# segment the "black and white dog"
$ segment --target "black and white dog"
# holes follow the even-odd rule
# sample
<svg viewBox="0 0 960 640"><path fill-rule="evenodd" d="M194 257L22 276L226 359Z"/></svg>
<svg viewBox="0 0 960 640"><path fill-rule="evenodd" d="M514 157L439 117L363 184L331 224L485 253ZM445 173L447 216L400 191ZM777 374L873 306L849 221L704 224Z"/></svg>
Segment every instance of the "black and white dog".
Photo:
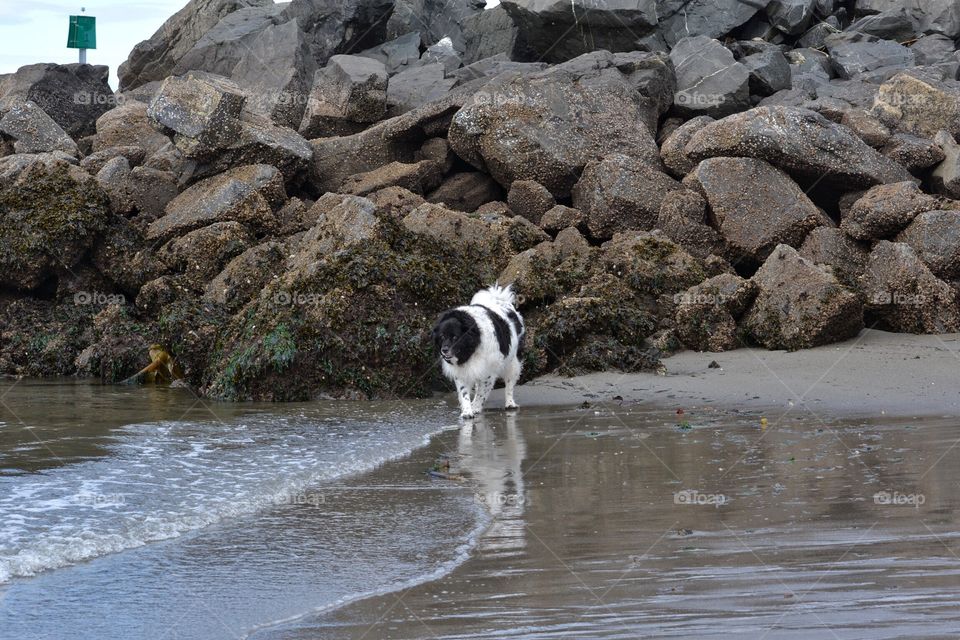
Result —
<svg viewBox="0 0 960 640"><path fill-rule="evenodd" d="M498 378L505 381L505 409L512 410L518 408L513 396L514 388L521 372L522 343L525 331L522 318L515 308L515 296L510 287L501 287L496 284L476 293L469 304L449 310L441 315L431 333L440 355L444 374L455 382L460 404L461 418L469 419L482 411L483 405Z"/></svg>

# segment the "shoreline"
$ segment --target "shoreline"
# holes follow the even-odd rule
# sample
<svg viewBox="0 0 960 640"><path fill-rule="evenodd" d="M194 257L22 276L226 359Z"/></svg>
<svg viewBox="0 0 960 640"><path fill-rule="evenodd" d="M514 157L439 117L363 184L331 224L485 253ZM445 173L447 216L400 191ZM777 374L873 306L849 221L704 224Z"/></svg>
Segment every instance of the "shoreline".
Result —
<svg viewBox="0 0 960 640"><path fill-rule="evenodd" d="M593 373L569 378L551 375L538 378L516 388L517 400L521 407L583 403L637 403L654 407L710 407L727 410L779 410L819 417L824 413L843 416L876 416L901 417L960 415L960 393L957 381L960 376L960 334L926 335L902 334L866 329L853 339L830 345L792 352L747 348L718 353L683 351L664 359L665 375L654 372L624 373L613 371ZM502 389L493 393L490 407L502 407ZM720 367L710 368L714 361Z"/></svg>

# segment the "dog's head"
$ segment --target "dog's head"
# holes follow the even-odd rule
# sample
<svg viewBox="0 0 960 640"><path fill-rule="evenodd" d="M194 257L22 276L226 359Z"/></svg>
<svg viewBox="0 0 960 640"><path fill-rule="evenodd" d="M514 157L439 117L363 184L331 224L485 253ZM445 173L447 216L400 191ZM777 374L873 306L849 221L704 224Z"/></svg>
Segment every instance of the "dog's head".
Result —
<svg viewBox="0 0 960 640"><path fill-rule="evenodd" d="M480 342L480 330L475 320L466 312L459 310L453 310L445 313L439 318L432 331L432 337L441 358L449 364L462 364L473 354Z"/></svg>

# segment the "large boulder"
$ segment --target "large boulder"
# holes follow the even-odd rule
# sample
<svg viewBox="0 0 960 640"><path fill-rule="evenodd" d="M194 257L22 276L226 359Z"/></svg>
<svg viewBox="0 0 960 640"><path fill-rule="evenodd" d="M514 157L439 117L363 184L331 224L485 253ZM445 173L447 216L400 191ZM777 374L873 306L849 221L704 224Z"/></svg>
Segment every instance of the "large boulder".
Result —
<svg viewBox="0 0 960 640"><path fill-rule="evenodd" d="M371 171L393 162L412 163L419 146L418 142L408 140L387 138L386 134L390 125L400 118L379 123L353 135L313 139L309 143L312 153L312 159L309 172L309 185L319 194L337 191L345 179L352 175Z"/></svg>
<svg viewBox="0 0 960 640"><path fill-rule="evenodd" d="M284 18L295 20L302 31L308 34L313 58L319 64L324 64L334 54L361 50L383 42L386 38L386 24L394 6L393 0L294 0L284 9Z"/></svg>
<svg viewBox="0 0 960 640"><path fill-rule="evenodd" d="M421 56L420 49L420 32L411 32L389 41L359 52L357 55L370 58L381 62L385 67L388 73L392 75L402 70L418 65Z"/></svg>
<svg viewBox="0 0 960 640"><path fill-rule="evenodd" d="M723 237L714 229L706 223L707 206L704 197L699 193L690 189L682 189L668 192L662 201L655 227L671 240L682 247L686 251L697 258L706 259L710 256L725 256L729 253Z"/></svg>
<svg viewBox="0 0 960 640"><path fill-rule="evenodd" d="M930 176L930 183L935 191L954 199L960 199L960 147L949 133L943 131L938 133L934 139L944 154L944 159L935 167Z"/></svg>
<svg viewBox="0 0 960 640"><path fill-rule="evenodd" d="M543 216L548 211L556 206L556 202L549 190L533 180L515 180L510 187L507 201L512 211L516 214L522 216L536 224L540 224Z"/></svg>
<svg viewBox="0 0 960 640"><path fill-rule="evenodd" d="M167 205L165 215L151 224L147 231L147 239L151 241L164 241L216 222L235 221L243 223L256 230L262 231L270 228L276 222L272 212L286 201L282 175L275 167L267 165L250 165L237 168L197 183L183 192Z"/></svg>
<svg viewBox="0 0 960 640"><path fill-rule="evenodd" d="M228 79L204 72L190 72L184 76L167 78L146 112L152 123L165 134L172 136L175 144L187 157L203 159L214 155L237 139L240 134L240 116L246 101L246 96L240 87Z"/></svg>
<svg viewBox="0 0 960 640"><path fill-rule="evenodd" d="M600 265L609 274L617 278L638 293L656 295L677 293L701 282L706 278L703 263L659 232L627 232L618 234L602 245Z"/></svg>
<svg viewBox="0 0 960 640"><path fill-rule="evenodd" d="M886 0L858 0L856 7L857 15L871 15L898 9L905 8L916 21L918 33L941 33L955 39L960 37L960 8L951 0Z"/></svg>
<svg viewBox="0 0 960 640"><path fill-rule="evenodd" d="M750 72L744 65L736 61L732 52L716 40L703 36L694 36L678 41L669 54L676 70L677 88L674 103L678 112L685 115L705 115L720 117L746 109L750 106Z"/></svg>
<svg viewBox="0 0 960 640"><path fill-rule="evenodd" d="M839 228L822 226L814 229L807 235L799 250L800 255L816 264L830 266L834 274L841 283L855 290L859 288L859 279L863 272L868 258L868 249L844 233Z"/></svg>
<svg viewBox="0 0 960 640"><path fill-rule="evenodd" d="M473 212L483 205L496 200L502 196L502 187L491 178L486 173L467 171L454 173L443 180L442 184L427 195L427 201L435 203L441 203L452 209L467 212Z"/></svg>
<svg viewBox="0 0 960 640"><path fill-rule="evenodd" d="M899 69L915 66L914 53L908 48L894 41L875 38L865 38L854 41L843 34L826 38L826 43L833 67L838 77L845 79L888 68Z"/></svg>
<svg viewBox="0 0 960 640"><path fill-rule="evenodd" d="M653 166L660 166L659 154L651 133L658 116L668 107L659 91L654 98L638 93L628 76L615 66L617 58L600 51L530 76L508 75L493 80L455 115L450 126L448 141L458 155L479 169L486 171L506 188L517 179L534 179L558 197L568 197L582 169L590 161L611 153L625 153ZM661 85L653 81L652 86L672 85L669 69L663 57L655 54L636 54L631 67L663 80ZM496 103L487 99L490 95L497 96Z"/></svg>
<svg viewBox="0 0 960 640"><path fill-rule="evenodd" d="M401 187L418 194L424 194L438 187L443 179L442 167L432 160L424 160L416 163L407 163L393 162L373 170L348 177L338 189L339 193L358 195L364 195L390 187Z"/></svg>
<svg viewBox="0 0 960 640"><path fill-rule="evenodd" d="M137 216L137 224L146 225L163 215L166 206L179 192L176 176L171 173L143 166L138 166L131 169L126 158L119 156L105 164L96 175L98 181L111 198L111 208L114 213Z"/></svg>
<svg viewBox="0 0 960 640"><path fill-rule="evenodd" d="M231 259L242 253L254 244L253 236L245 225L235 221L224 221L214 223L190 232L165 244L158 252L158 257L172 270L183 273L187 281L199 287L203 286L216 276Z"/></svg>
<svg viewBox="0 0 960 640"><path fill-rule="evenodd" d="M170 143L170 138L153 127L147 114L148 108L146 104L136 101L129 101L103 114L96 122L96 134L93 140L92 150L96 152L115 147L136 146L142 148L146 155L151 155Z"/></svg>
<svg viewBox="0 0 960 640"><path fill-rule="evenodd" d="M510 60L535 59L535 56L527 55L522 34L504 7L499 5L465 18L462 25L464 41L464 54L463 61L465 65L470 65L479 61L496 56L502 56Z"/></svg>
<svg viewBox="0 0 960 640"><path fill-rule="evenodd" d="M695 187L704 194L709 205L710 217L732 251L734 258L754 266L763 263L778 245L800 246L807 234L816 227L832 224L788 175L764 161L751 158L714 158L702 161L685 181Z"/></svg>
<svg viewBox="0 0 960 640"><path fill-rule="evenodd" d="M246 250L231 260L216 277L207 284L204 299L235 311L262 290L267 283L278 278L287 255L285 242L267 241Z"/></svg>
<svg viewBox="0 0 960 640"><path fill-rule="evenodd" d="M919 173L942 162L945 158L943 148L933 140L922 138L908 134L897 133L893 135L881 151L885 155L906 168L913 173Z"/></svg>
<svg viewBox="0 0 960 640"><path fill-rule="evenodd" d="M901 332L920 333L948 333L960 330L960 314L958 310L956 292L949 284L936 277L920 259L908 244L882 240L875 245L870 255L861 284L868 311L876 318L878 328Z"/></svg>
<svg viewBox="0 0 960 640"><path fill-rule="evenodd" d="M635 50L639 34L644 34L657 25L657 2L653 0L619 0L615 2L594 2L579 0L568 2L564 0L503 0L502 5L517 26L519 34L535 59L551 62L565 61L592 50L603 49L616 52Z"/></svg>
<svg viewBox="0 0 960 640"><path fill-rule="evenodd" d="M769 349L797 350L837 342L856 336L863 327L863 307L857 295L844 287L830 271L800 256L794 248L779 244L752 278L758 288L757 297L741 323L752 339Z"/></svg>
<svg viewBox="0 0 960 640"><path fill-rule="evenodd" d="M308 167L313 154L310 144L293 129L276 124L267 117L243 111L239 123L239 136L226 146L221 148L215 156L206 158L203 163L195 168L193 178L200 178L218 174L228 169L250 164L269 164L280 170L287 182L295 182Z"/></svg>
<svg viewBox="0 0 960 640"><path fill-rule="evenodd" d="M909 71L900 73L880 85L872 111L885 124L896 132L912 134L924 138L932 138L943 129L955 137L960 136L960 83L934 79L925 74Z"/></svg>
<svg viewBox="0 0 960 640"><path fill-rule="evenodd" d="M685 37L702 35L712 38L721 38L734 29L748 22L766 4L762 2L745 2L741 0L662 0L657 3L658 27L667 45L672 46Z"/></svg>
<svg viewBox="0 0 960 640"><path fill-rule="evenodd" d="M461 52L465 50L465 42L461 27L465 19L483 12L485 4L484 0L396 0L386 26L386 36L391 39L413 32L419 32L423 47L429 47L443 38L449 38L454 49Z"/></svg>
<svg viewBox="0 0 960 640"><path fill-rule="evenodd" d="M848 235L856 240L865 241L891 238L909 224L920 213L939 208L939 200L920 191L914 182L902 182L886 185L879 185L872 188L856 200L841 219L841 229Z"/></svg>
<svg viewBox="0 0 960 640"><path fill-rule="evenodd" d="M232 71L231 77L247 94L246 109L253 113L267 117L278 125L298 129L300 125L311 89L317 65L312 56L308 35L302 32L294 20L283 24L268 26L251 42L248 49Z"/></svg>
<svg viewBox="0 0 960 640"><path fill-rule="evenodd" d="M686 146L695 133L708 124L715 121L713 117L702 115L690 119L675 129L663 140L660 150L660 156L669 173L677 178L683 178L696 166L697 162L692 161L686 154L685 150Z"/></svg>
<svg viewBox="0 0 960 640"><path fill-rule="evenodd" d="M944 280L960 280L960 211L935 210L921 213L896 237L896 242L907 244L935 276Z"/></svg>
<svg viewBox="0 0 960 640"><path fill-rule="evenodd" d="M406 69L391 77L387 89L386 98L390 115L398 115L412 110L420 106L439 100L452 89L456 82L456 78L446 77L443 63L433 63Z"/></svg>
<svg viewBox="0 0 960 640"><path fill-rule="evenodd" d="M754 282L732 274L720 274L675 295L674 300L676 307L674 319L677 337L686 347L699 351L719 352L734 349L742 345L736 322L756 297L758 285Z"/></svg>
<svg viewBox="0 0 960 640"><path fill-rule="evenodd" d="M847 129L810 110L783 106L756 107L744 113L732 115L705 126L692 136L684 151L692 160L700 160L720 156L750 157L765 160L795 177L821 181L844 190L851 190L857 187L910 180L911 176L908 171L868 146Z"/></svg>
<svg viewBox="0 0 960 640"><path fill-rule="evenodd" d="M209 31L216 27L220 20L229 14L245 7L266 7L274 5L272 0L191 0L184 7L165 22L151 38L136 45L128 58L118 69L121 90L126 91L153 81L163 80L173 73L179 60L188 54Z"/></svg>
<svg viewBox="0 0 960 640"><path fill-rule="evenodd" d="M79 156L79 151L75 142L60 126L33 102L27 101L9 110L0 120L0 133L14 141L13 148L15 153L42 153L60 151L73 156Z"/></svg>
<svg viewBox="0 0 960 640"><path fill-rule="evenodd" d="M782 32L789 35L800 35L807 29L815 15L816 0L771 0L766 6L765 12L770 24Z"/></svg>
<svg viewBox="0 0 960 640"><path fill-rule="evenodd" d="M22 291L35 289L51 276L75 266L87 252L97 235L105 228L109 214L109 199L94 179L62 162L49 167L42 162L34 162L21 172L14 182L0 190L0 286Z"/></svg>
<svg viewBox="0 0 960 640"><path fill-rule="evenodd" d="M181 75L193 70L200 70L229 77L239 62L250 49L253 43L266 28L281 23L282 6L271 4L245 6L226 14L210 29L203 34L190 50L177 60L171 75Z"/></svg>
<svg viewBox="0 0 960 640"><path fill-rule="evenodd" d="M44 63L24 66L15 73L0 77L0 113L28 101L35 103L74 140L92 134L97 120L102 114L110 110L115 103L113 92L108 83L109 68L105 66L71 64L61 65Z"/></svg>
<svg viewBox="0 0 960 640"><path fill-rule="evenodd" d="M615 233L631 230L649 231L656 224L662 202L668 192L681 189L682 185L664 173L632 157L619 153L614 153L588 163L572 191L573 206L584 213L591 236L598 239L610 239Z"/></svg>
<svg viewBox="0 0 960 640"><path fill-rule="evenodd" d="M383 119L387 112L387 72L383 63L366 57L347 55L334 55L324 68L316 72L304 115L298 131L307 138L357 133L370 123Z"/></svg>
<svg viewBox="0 0 960 640"><path fill-rule="evenodd" d="M165 274L168 268L157 256L154 246L146 240L143 230L133 223L120 215L111 215L105 229L96 241L90 255L91 262L101 274L107 278L124 294L134 299L144 284Z"/></svg>

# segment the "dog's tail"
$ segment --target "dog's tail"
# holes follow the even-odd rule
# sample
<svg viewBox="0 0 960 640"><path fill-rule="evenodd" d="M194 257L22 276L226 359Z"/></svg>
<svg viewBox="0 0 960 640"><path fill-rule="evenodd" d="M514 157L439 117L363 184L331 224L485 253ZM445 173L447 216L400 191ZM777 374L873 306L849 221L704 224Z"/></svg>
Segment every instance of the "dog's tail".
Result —
<svg viewBox="0 0 960 640"><path fill-rule="evenodd" d="M496 283L489 287L481 290L476 293L471 300L471 304L499 307L514 307L516 303L516 297L512 289L512 284L504 287Z"/></svg>

